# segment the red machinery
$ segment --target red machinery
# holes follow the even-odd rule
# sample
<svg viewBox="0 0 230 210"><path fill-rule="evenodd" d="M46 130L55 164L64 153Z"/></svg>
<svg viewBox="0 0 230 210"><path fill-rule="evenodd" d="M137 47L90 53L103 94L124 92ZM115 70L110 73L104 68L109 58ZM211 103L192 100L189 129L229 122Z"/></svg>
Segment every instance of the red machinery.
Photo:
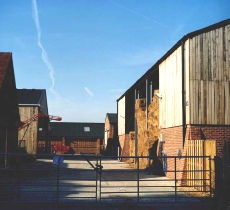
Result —
<svg viewBox="0 0 230 210"><path fill-rule="evenodd" d="M68 152L70 148L70 147L65 145L65 139L64 136L61 142L61 145L60 143L51 145L52 153L55 154L63 154L68 153Z"/></svg>
<svg viewBox="0 0 230 210"><path fill-rule="evenodd" d="M64 154L68 152L70 147L65 145L53 145L51 146L52 152L52 153L57 154Z"/></svg>
<svg viewBox="0 0 230 210"><path fill-rule="evenodd" d="M50 115L44 114L41 112L35 115L31 118L21 123L23 124L19 127L18 126L18 131L23 130L21 129L27 128L23 136L19 145L21 145L21 141L22 142L24 138L28 128L31 123L38 120L40 118L47 118L51 121L52 120L61 121L62 119L61 117L57 116ZM69 147L64 145L64 144L60 145L52 145L51 148L52 152L57 153L64 153L68 152L69 148Z"/></svg>
<svg viewBox="0 0 230 210"><path fill-rule="evenodd" d="M50 115L44 114L41 112L35 115L31 118L25 121L24 121L22 126L18 128L18 132L19 131L24 128L29 126L32 122L36 121L40 118L49 118L49 120L53 120L60 121L63 119L61 117Z"/></svg>

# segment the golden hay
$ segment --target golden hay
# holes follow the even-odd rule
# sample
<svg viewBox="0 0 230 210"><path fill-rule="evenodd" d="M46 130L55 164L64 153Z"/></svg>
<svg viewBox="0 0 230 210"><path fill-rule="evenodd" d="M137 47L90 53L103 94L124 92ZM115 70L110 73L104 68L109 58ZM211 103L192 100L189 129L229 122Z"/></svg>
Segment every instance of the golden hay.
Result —
<svg viewBox="0 0 230 210"><path fill-rule="evenodd" d="M149 113L146 113L146 99L141 98L136 100L135 108L136 112L135 116L137 121L137 128L138 132L137 136L138 146L138 156L148 156L149 154L149 150L152 146L155 141L158 140L159 136L159 99L154 95L159 92L160 91L156 90L155 89L153 99L152 97L152 102L148 107L147 112ZM139 163L139 167L141 168L145 168L148 166L148 162L147 158L140 158ZM131 140L130 141L130 154L133 155L135 154L135 141ZM146 124L146 121L146 114L148 114L148 120ZM130 132L130 136L133 135L134 132ZM132 139L131 136L130 139Z"/></svg>

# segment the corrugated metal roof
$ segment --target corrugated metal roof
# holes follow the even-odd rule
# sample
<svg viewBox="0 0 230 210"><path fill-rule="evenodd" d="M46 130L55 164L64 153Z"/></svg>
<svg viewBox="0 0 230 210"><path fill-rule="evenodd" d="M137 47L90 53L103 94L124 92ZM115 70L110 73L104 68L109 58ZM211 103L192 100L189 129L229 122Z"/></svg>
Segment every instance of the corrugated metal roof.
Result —
<svg viewBox="0 0 230 210"><path fill-rule="evenodd" d="M51 122L51 137L67 137L86 138L103 138L104 136L104 123L93 123L67 122Z"/></svg>
<svg viewBox="0 0 230 210"><path fill-rule="evenodd" d="M46 90L44 89L17 89L18 103L19 105L22 104L20 105L24 104L22 105L30 104L30 105L32 104L36 104L40 105L41 101L42 98L45 93Z"/></svg>
<svg viewBox="0 0 230 210"><path fill-rule="evenodd" d="M107 113L108 118L110 123L117 123L118 122L117 115L116 113Z"/></svg>

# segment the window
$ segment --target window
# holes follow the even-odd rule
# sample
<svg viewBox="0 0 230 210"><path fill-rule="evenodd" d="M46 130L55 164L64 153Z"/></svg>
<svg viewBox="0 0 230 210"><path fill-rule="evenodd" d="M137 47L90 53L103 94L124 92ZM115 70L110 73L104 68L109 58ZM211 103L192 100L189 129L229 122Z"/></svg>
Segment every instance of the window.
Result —
<svg viewBox="0 0 230 210"><path fill-rule="evenodd" d="M90 132L90 127L84 127L84 131L86 132Z"/></svg>
<svg viewBox="0 0 230 210"><path fill-rule="evenodd" d="M39 131L42 131L43 129L44 128L39 128Z"/></svg>

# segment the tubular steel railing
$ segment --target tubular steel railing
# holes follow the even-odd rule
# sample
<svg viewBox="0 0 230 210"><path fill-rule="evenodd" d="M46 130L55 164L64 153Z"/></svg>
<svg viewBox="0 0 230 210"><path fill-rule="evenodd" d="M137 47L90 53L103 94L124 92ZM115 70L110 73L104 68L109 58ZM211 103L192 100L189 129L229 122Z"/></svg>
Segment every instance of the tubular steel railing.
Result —
<svg viewBox="0 0 230 210"><path fill-rule="evenodd" d="M0 170L0 203L8 202L25 203L30 202L61 203L97 203L101 204L112 203L134 203L143 204L150 203L189 202L194 203L204 201L209 201L212 196L212 176L211 161L210 157L205 156L201 157L173 156L156 157L150 156L132 156L112 157L96 155L30 155L0 154L0 165L2 162L2 167ZM202 159L203 162L209 162L209 166L195 170L188 170L187 163L190 158L192 163L196 164L196 159ZM126 163L121 161L124 157L127 161ZM7 167L5 167L5 161L7 161Z"/></svg>
<svg viewBox="0 0 230 210"><path fill-rule="evenodd" d="M211 168L203 169L192 171L186 170L185 160L191 158L195 159L202 158L204 162L206 158L209 162L211 161L210 157L189 157L167 156L167 160L163 157L148 157L138 156L140 157L132 156L118 157L119 160L123 158L132 160L135 163L132 169L116 169L112 170L105 167L106 159L110 158L112 157L106 157L100 156L100 162L104 167L102 171L104 176L106 177L106 180L100 179L100 203L112 203L110 202L118 203L148 203L183 202L200 202L200 200L209 200L212 195L211 186ZM148 163L149 160L158 160L163 158L165 161L172 162L172 164L168 164L168 166L163 172L163 166L154 169L143 167L143 162ZM193 179L187 179L187 173L195 173ZM210 175L210 176L204 176L201 180L198 175L202 173Z"/></svg>

